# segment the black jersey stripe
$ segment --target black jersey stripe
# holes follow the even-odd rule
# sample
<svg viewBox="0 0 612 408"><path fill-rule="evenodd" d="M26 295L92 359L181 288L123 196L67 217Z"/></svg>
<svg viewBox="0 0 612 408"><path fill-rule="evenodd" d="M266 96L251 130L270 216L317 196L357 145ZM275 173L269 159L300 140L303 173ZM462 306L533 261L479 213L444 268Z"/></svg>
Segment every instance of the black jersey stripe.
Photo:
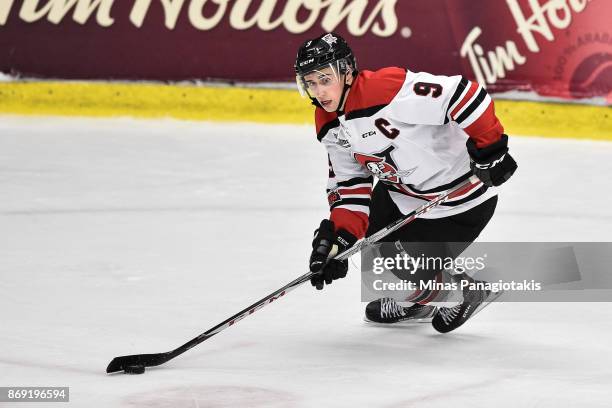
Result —
<svg viewBox="0 0 612 408"><path fill-rule="evenodd" d="M472 114L485 99L487 94L486 90L483 87L478 94L475 99L461 114L455 121L460 124Z"/></svg>
<svg viewBox="0 0 612 408"><path fill-rule="evenodd" d="M483 185L481 187L472 191L465 197L456 201L446 202L439 205L443 206L452 207L460 205L470 201L484 194L489 188ZM414 198L420 199L424 201L431 201L423 197L420 197L408 194L400 189L392 185L385 185L385 187L390 188L394 191L408 196Z"/></svg>
<svg viewBox="0 0 612 408"><path fill-rule="evenodd" d="M340 122L337 118L325 124L320 130L317 135L317 140L320 142L330 130L339 126L340 126Z"/></svg>
<svg viewBox="0 0 612 408"><path fill-rule="evenodd" d="M460 205L466 203L475 199L479 197L485 193L488 189L488 187L484 185L482 185L482 186L462 199L450 202L446 202L441 204L443 206L452 207Z"/></svg>
<svg viewBox="0 0 612 408"><path fill-rule="evenodd" d="M330 209L333 209L339 206L348 205L359 205L369 207L371 202L372 201L368 198L342 198L342 199L333 203L330 207Z"/></svg>
<svg viewBox="0 0 612 408"><path fill-rule="evenodd" d="M373 176L368 176L370 177L357 177L344 181L339 182L336 184L340 187L348 187L353 186L359 184L369 183L373 183Z"/></svg>
<svg viewBox="0 0 612 408"><path fill-rule="evenodd" d="M462 77L462 78L455 91L451 98L446 111L445 114L445 120L444 122L445 124L449 122L448 116L451 108L456 102L464 91L467 86L469 82L468 80Z"/></svg>
<svg viewBox="0 0 612 408"><path fill-rule="evenodd" d="M462 182L466 180L472 175L472 171L468 171L468 172L446 184L427 190L419 190L410 185L406 185L411 191L417 194L424 194L422 195L428 194L442 192L450 189L458 185Z"/></svg>
<svg viewBox="0 0 612 408"><path fill-rule="evenodd" d="M421 197L415 194L409 194L405 191L396 186L392 185L386 185L384 186L393 191L410 197L422 200L426 202L429 202L430 200L424 197Z"/></svg>
<svg viewBox="0 0 612 408"><path fill-rule="evenodd" d="M366 108L353 111L346 113L346 121L359 118L368 117L369 117L375 114L385 107L387 106L387 104L383 104L381 105L377 105Z"/></svg>

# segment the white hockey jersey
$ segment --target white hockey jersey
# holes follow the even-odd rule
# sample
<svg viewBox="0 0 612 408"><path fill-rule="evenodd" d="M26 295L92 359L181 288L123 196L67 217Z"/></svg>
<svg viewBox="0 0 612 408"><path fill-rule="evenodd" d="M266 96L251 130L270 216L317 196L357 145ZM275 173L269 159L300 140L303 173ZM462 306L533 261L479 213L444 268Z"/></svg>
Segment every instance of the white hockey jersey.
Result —
<svg viewBox="0 0 612 408"><path fill-rule="evenodd" d="M465 143L469 136L474 139L478 147L483 147L500 139L503 129L495 115L492 99L482 87L459 76L436 76L426 73L414 73L401 68L392 67L376 71L361 71L355 80L348 95L343 114L329 113L318 106L315 113L318 140L324 144L328 153L330 169L327 192L331 212L330 217L337 229L342 228L359 237L364 235L368 225L369 207L374 177L386 184L392 198L402 213L406 213L459 184L471 175L468 155ZM464 195L447 202L427 213L423 218L440 218L466 211L496 194L495 190L479 183Z"/></svg>

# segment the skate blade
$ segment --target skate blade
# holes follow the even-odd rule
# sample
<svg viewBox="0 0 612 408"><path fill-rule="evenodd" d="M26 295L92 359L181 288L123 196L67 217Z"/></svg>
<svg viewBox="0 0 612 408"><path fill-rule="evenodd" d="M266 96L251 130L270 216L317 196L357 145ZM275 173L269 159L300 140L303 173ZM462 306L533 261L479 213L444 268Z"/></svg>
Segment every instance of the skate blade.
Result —
<svg viewBox="0 0 612 408"><path fill-rule="evenodd" d="M487 297L487 299L478 306L472 315L472 317L476 315L481 311L500 297L504 292L505 291L501 290L500 291L492 293Z"/></svg>
<svg viewBox="0 0 612 408"><path fill-rule="evenodd" d="M437 312L437 308L433 308L431 311L418 317L413 317L404 319L397 322L391 323L384 323L373 321L369 319L365 316L363 318L364 322L371 326L383 327L400 326L410 326L417 325L425 323L430 323Z"/></svg>
<svg viewBox="0 0 612 408"><path fill-rule="evenodd" d="M379 327L401 327L418 326L424 323L431 323L433 317L422 318L408 319L400 321L393 323L385 323L375 322L368 319L364 316L363 320L368 326Z"/></svg>

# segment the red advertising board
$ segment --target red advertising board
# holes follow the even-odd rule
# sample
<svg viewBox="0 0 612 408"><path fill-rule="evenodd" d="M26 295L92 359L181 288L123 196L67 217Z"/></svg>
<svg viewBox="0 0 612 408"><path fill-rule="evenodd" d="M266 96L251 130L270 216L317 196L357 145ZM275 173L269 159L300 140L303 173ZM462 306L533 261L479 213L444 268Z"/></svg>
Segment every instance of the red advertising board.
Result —
<svg viewBox="0 0 612 408"><path fill-rule="evenodd" d="M82 79L156 80L169 81L211 79L245 81L287 81L293 78L293 60L298 46L305 40L326 31L334 31L346 37L356 53L360 68L373 69L393 65L440 74L461 74L487 85L489 91L533 90L543 95L567 98L609 97L612 85L612 2L607 0L206 0L8 0L0 2L0 72L27 77Z"/></svg>

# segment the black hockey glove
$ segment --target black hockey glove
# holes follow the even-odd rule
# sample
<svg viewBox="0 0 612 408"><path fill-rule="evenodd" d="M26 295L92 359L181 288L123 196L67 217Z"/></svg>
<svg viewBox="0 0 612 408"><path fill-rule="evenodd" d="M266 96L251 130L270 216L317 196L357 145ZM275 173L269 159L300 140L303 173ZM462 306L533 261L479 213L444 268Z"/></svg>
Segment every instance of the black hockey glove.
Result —
<svg viewBox="0 0 612 408"><path fill-rule="evenodd" d="M518 167L515 161L508 152L508 135L502 134L501 140L483 148L477 148L475 143L472 139L468 139L466 143L467 149L470 156L470 165L474 174L488 187L499 186L509 179Z"/></svg>
<svg viewBox="0 0 612 408"><path fill-rule="evenodd" d="M313 249L310 257L309 266L311 272L319 272L311 278L311 284L319 290L323 289L324 284L331 284L333 280L344 278L348 270L348 260L341 261L327 258L343 251L352 245L357 241L356 237L344 230L334 231L334 223L327 219L322 220L319 228L315 231L315 235L312 244Z"/></svg>

